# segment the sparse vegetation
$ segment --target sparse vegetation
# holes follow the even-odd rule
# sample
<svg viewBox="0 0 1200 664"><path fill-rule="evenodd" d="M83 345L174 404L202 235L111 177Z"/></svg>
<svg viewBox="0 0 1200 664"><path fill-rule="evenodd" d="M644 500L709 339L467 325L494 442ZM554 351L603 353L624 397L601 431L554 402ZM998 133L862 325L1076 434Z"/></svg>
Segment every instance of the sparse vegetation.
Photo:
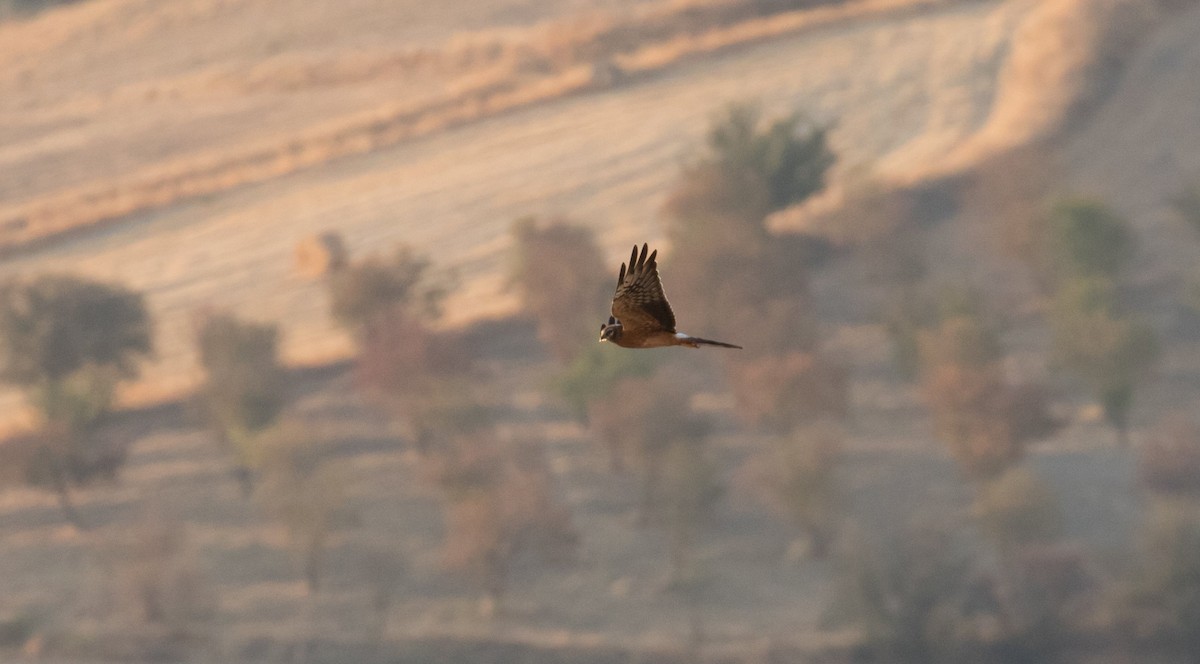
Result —
<svg viewBox="0 0 1200 664"><path fill-rule="evenodd" d="M604 277L609 271L590 231L560 220L542 225L530 217L514 223L515 261L512 279L520 293L523 307L537 319L539 337L561 363L569 363L596 342L596 325L605 318L613 287Z"/></svg>
<svg viewBox="0 0 1200 664"><path fill-rule="evenodd" d="M949 446L951 454L970 478L981 479L996 477L1023 457L1027 442L1049 435L1057 428L1056 422L1048 415L1044 390L1032 385L1019 386L1008 383L1003 373L1001 349L997 335L981 313L969 307L948 306L939 325L920 333L922 390L934 418L936 433Z"/></svg>
<svg viewBox="0 0 1200 664"><path fill-rule="evenodd" d="M1133 227L1103 205L1074 199L1057 206L1024 244L1051 298L1013 303L1023 284L987 295L1009 308L1003 336L972 291L928 302L918 292L983 254L961 239L979 240L1012 220L989 209L985 226L908 233L951 213L973 172L899 188L873 182L833 216L846 221L841 239L780 233L777 223L823 189L833 159L826 129L792 115L767 119L751 106L733 106L716 120L703 153L686 166L667 203L666 285L687 332L743 343L745 352L628 351L594 343L613 276L589 232L560 223L517 222L513 282L558 368L532 353L525 315L454 330L433 323L447 294L431 261L407 248L350 263L326 236L310 237L301 272L327 275L333 314L357 345L354 362L286 372L278 358L278 329L215 313L202 320L196 339L207 381L198 395L212 426L261 477L255 503L237 503L211 488L224 465L174 401L107 417L116 387L150 348L137 335L106 358L48 370L72 353L21 346L0 369L28 394L47 426L0 441L0 477L54 488L69 513L67 488L113 474L132 449L128 487L79 493L99 533L47 526L45 497L12 490L0 506L6 606L29 605L38 619L0 614L0 649L21 660L81 655L118 660L519 659L622 661L837 660L937 662L1066 661L1064 646L1111 659L1154 639L1155 655L1190 657L1196 641L1196 426L1170 423L1144 436L1129 408L1162 346L1181 357L1175 326L1160 339L1124 306L1136 291L1145 320L1164 321L1158 272L1135 275ZM292 53L290 38L261 45L273 57L245 72L117 86L114 99L222 97L241 86L309 94L314 84L360 96L347 85L418 69L433 84L448 71L479 77L442 86L436 115L416 100L325 131L231 158L215 149L212 161L88 191L89 215L106 219L264 176L385 145L429 127L465 121L570 90L621 85L652 66L643 41L679 37L676 54L723 47L725 21L783 13L810 0L687 0L639 5L628 20L547 21L533 41L520 25L448 45L341 57ZM1086 423L1043 453L1029 444L1058 430L1045 387L1012 379L1042 373L1048 347L1056 364L1090 390L1123 438L1133 429L1143 495L1129 495L1130 450L1090 449ZM1128 606L1134 630L1095 604L1128 577L1118 561L1145 503L1157 514ZM493 286L495 227L482 224L438 247L467 262L472 285ZM882 300L900 305L889 326L902 368L921 383L915 388L883 368L869 312ZM719 512L724 477L748 460L737 478L787 525L782 529L756 511ZM858 629L813 635L812 601L833 590ZM1194 366L1174 362L1147 416L1190 397ZM64 209L17 203L0 232L36 234ZM162 496L190 522L128 525L130 511ZM922 394L960 473L926 445L924 421L910 406ZM605 444L614 470L634 472L633 480L606 472L586 448L588 435ZM112 531L131 536L109 561L88 548ZM371 202L345 216L349 236L370 240L357 216L377 214ZM474 582L487 624L465 609L462 580ZM45 77L18 61L11 80L35 90ZM910 514L940 525L894 536L890 529ZM172 639L215 634L213 650L181 650ZM60 113L14 130L44 132L51 146ZM688 642L684 653L647 651L642 644L674 640ZM539 381L561 397L576 424L535 390ZM653 556L665 548L671 578L662 589ZM76 321L55 343L72 344L92 330ZM112 19L132 36L160 16L138 11L132 28ZM172 314L177 308L154 283L154 310ZM912 300L892 299L880 282L892 279ZM855 525L881 538L875 547L854 540ZM830 567L846 566L840 587L828 587ZM563 573L552 565L579 556L585 565ZM783 568L774 556L786 541L797 534ZM465 187L463 209L488 209ZM902 36L930 16L909 12ZM85 90L69 104L108 103ZM924 263L926 245L953 255ZM1052 335L1029 317L1049 311ZM103 648L111 629L128 649ZM368 185L353 166L346 189ZM647 531L629 528L634 505ZM297 573L285 572L284 549L294 556ZM629 233L617 210L610 231ZM294 230L310 233L315 219L305 216ZM973 281L1008 268L989 264ZM704 635L701 611L718 628ZM523 179L526 162L504 176ZM612 212L601 200L587 214Z"/></svg>
<svg viewBox="0 0 1200 664"><path fill-rule="evenodd" d="M700 440L707 432L707 424L692 412L689 401L690 395L683 387L660 373L650 377L621 379L609 394L591 402L588 419L590 428L607 446L619 466L632 468L642 479L641 499L637 506L640 521L646 524L664 516L663 477L666 472L672 448L677 442Z"/></svg>
<svg viewBox="0 0 1200 664"><path fill-rule="evenodd" d="M355 371L358 383L395 418L406 425L417 450L422 453L429 453L436 443L436 430L454 420L456 405L463 396L481 388L471 352L451 333L432 331L418 319L399 309L394 309L386 315L381 315L364 329Z"/></svg>
<svg viewBox="0 0 1200 664"><path fill-rule="evenodd" d="M981 486L972 509L985 534L1002 550L1013 551L1028 546L1053 542L1063 535L1063 517L1057 500L1041 480L1024 466L1011 468Z"/></svg>
<svg viewBox="0 0 1200 664"><path fill-rule="evenodd" d="M1066 200L1058 203L1053 207L1046 221L1046 235L1043 239L1050 271L1058 281L1096 277L1116 279L1132 259L1135 247L1134 237L1126 221L1104 205L1091 200Z"/></svg>
<svg viewBox="0 0 1200 664"><path fill-rule="evenodd" d="M1128 443L1129 419L1137 386L1149 377L1159 354L1159 344L1154 331L1147 325L1120 311L1117 301L1115 284L1105 278L1079 278L1063 283L1055 299L1051 320L1055 338L1055 358L1058 363L1077 377L1100 403L1106 420L1117 433L1118 442Z"/></svg>
<svg viewBox="0 0 1200 664"><path fill-rule="evenodd" d="M1200 497L1200 427L1189 415L1177 414L1163 421L1145 440L1139 449L1139 474L1142 485L1154 493L1165 496L1181 496Z"/></svg>
<svg viewBox="0 0 1200 664"><path fill-rule="evenodd" d="M870 547L859 546L847 557L840 578L841 589L839 603L833 609L866 629L866 650L877 660L919 663L954 661L972 661L977 653L979 634L976 620L991 600L991 591L977 568L977 562L965 544L948 529L923 527L910 529L900 540Z"/></svg>
<svg viewBox="0 0 1200 664"><path fill-rule="evenodd" d="M1131 609L1144 630L1153 633L1157 641L1169 643L1194 661L1200 645L1200 514L1195 505L1186 502L1168 501L1159 504L1152 513L1146 530L1140 569L1129 598Z"/></svg>
<svg viewBox="0 0 1200 664"><path fill-rule="evenodd" d="M261 499L267 509L286 531L289 543L310 594L320 589L327 545L336 530L357 521L348 501L347 486L350 477L341 465L324 457L320 439L297 423L288 423L275 430L264 446L264 457L261 463L262 475Z"/></svg>
<svg viewBox="0 0 1200 664"><path fill-rule="evenodd" d="M206 380L199 393L199 405L209 425L234 458L236 476L242 485L243 493L248 496L253 486L253 475L262 460L262 437L275 423L286 403L286 373L278 356L278 330L276 326L242 321L229 313L201 313L196 326L196 341L200 363L206 374Z"/></svg>
<svg viewBox="0 0 1200 664"><path fill-rule="evenodd" d="M443 547L443 558L447 568L468 572L482 590L480 612L489 617L501 608L511 566L520 556L534 556L549 564L573 559L578 536L571 523L570 513L554 496L549 472L536 441L502 440L492 421L472 418L475 424L462 429L440 448L433 464L435 478L445 496L446 537Z"/></svg>
<svg viewBox="0 0 1200 664"><path fill-rule="evenodd" d="M217 599L213 586L199 567L184 527L161 516L149 515L112 545L110 553L115 580L119 582L117 590L123 594L122 603L128 606L140 624L159 628L163 631L162 638L175 641L206 638L217 609Z"/></svg>
<svg viewBox="0 0 1200 664"><path fill-rule="evenodd" d="M391 316L398 310L404 310L411 316L435 317L439 314L441 301L447 292L447 285L436 282L430 274L430 261L405 246L398 246L390 256L373 255L333 270L328 277L332 314L335 320L361 338L369 333L378 320Z"/></svg>
<svg viewBox="0 0 1200 664"><path fill-rule="evenodd" d="M590 403L610 395L624 378L648 377L655 369L660 358L655 354L616 352L599 344L593 344L585 350L560 374L552 380L552 390L562 399L571 415L578 421L587 422Z"/></svg>
<svg viewBox="0 0 1200 664"><path fill-rule="evenodd" d="M743 479L760 499L780 515L800 536L804 555L817 559L824 558L832 549L840 510L839 483L836 479L837 468L844 448L844 434L839 427L828 422L821 422L813 425L798 428L789 434L773 438L768 447L750 460L741 472ZM790 558L801 551L794 546L787 552Z"/></svg>
<svg viewBox="0 0 1200 664"><path fill-rule="evenodd" d="M141 295L125 289L75 277L50 275L28 280L13 280L0 285L0 378L25 390L40 416L42 432L25 438L13 452L25 481L55 490L65 517L78 527L84 525L71 503L70 488L98 477L112 477L124 456L123 450L99 445L94 435L101 420L111 407L116 383L137 375L138 360L152 352L150 321Z"/></svg>

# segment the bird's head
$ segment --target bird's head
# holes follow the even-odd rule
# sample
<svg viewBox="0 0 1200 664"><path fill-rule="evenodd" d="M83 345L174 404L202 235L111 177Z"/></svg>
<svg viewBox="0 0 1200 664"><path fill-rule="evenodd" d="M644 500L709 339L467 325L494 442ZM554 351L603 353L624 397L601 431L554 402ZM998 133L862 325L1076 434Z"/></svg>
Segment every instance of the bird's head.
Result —
<svg viewBox="0 0 1200 664"><path fill-rule="evenodd" d="M610 316L607 323L601 323L599 342L610 341L615 341L620 338L622 331L622 325L612 316Z"/></svg>

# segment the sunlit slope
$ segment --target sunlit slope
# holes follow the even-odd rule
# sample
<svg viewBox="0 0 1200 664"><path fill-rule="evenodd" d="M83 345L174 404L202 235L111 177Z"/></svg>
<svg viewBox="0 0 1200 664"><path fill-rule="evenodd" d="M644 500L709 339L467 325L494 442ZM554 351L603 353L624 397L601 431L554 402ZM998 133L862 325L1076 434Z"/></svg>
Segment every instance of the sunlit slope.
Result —
<svg viewBox="0 0 1200 664"><path fill-rule="evenodd" d="M451 304L450 318L460 320L508 309L512 300L503 290L504 255L511 220L526 214L567 214L597 230L605 247L615 252L632 242L661 238L656 212L683 159L698 145L714 111L731 101L760 100L771 113L803 108L821 122L836 122L833 137L844 166L882 162L890 169L934 159L984 122L1011 30L1026 3L971 3L884 20L862 21L693 62L629 86L567 98L254 185L149 213L122 225L3 263L3 272L68 269L123 282L146 291L159 322L160 358L150 378L170 384L186 381L191 370L189 313L198 306L229 306L255 318L281 320L293 357L337 352L342 339L331 330L320 285L301 283L290 274L294 242L309 233L334 227L344 233L356 253L406 241L431 254L439 265L456 269L466 293Z"/></svg>

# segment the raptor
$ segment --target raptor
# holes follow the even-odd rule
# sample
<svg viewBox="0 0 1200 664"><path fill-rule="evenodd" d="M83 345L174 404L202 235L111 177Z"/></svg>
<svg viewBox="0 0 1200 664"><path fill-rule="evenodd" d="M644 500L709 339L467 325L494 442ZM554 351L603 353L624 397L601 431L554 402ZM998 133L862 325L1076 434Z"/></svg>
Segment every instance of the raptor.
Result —
<svg viewBox="0 0 1200 664"><path fill-rule="evenodd" d="M625 348L650 348L672 346L683 346L698 348L703 345L739 349L737 345L691 336L677 331L674 313L664 294L656 263L657 251L649 252L647 244L643 244L640 252L635 244L628 265L622 263L608 321L601 325L599 342L608 341Z"/></svg>

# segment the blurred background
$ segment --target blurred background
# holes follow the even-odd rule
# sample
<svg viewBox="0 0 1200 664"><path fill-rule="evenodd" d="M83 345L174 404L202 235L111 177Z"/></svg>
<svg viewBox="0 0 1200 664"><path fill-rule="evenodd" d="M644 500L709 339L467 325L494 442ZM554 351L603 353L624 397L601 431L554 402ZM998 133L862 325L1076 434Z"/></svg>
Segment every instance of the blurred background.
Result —
<svg viewBox="0 0 1200 664"><path fill-rule="evenodd" d="M1191 0L270 0L0 0L0 660L15 662L766 662L1180 663L1200 661L1200 38L1200 4ZM683 332L746 347L634 351L596 342L622 260L649 242Z"/></svg>

